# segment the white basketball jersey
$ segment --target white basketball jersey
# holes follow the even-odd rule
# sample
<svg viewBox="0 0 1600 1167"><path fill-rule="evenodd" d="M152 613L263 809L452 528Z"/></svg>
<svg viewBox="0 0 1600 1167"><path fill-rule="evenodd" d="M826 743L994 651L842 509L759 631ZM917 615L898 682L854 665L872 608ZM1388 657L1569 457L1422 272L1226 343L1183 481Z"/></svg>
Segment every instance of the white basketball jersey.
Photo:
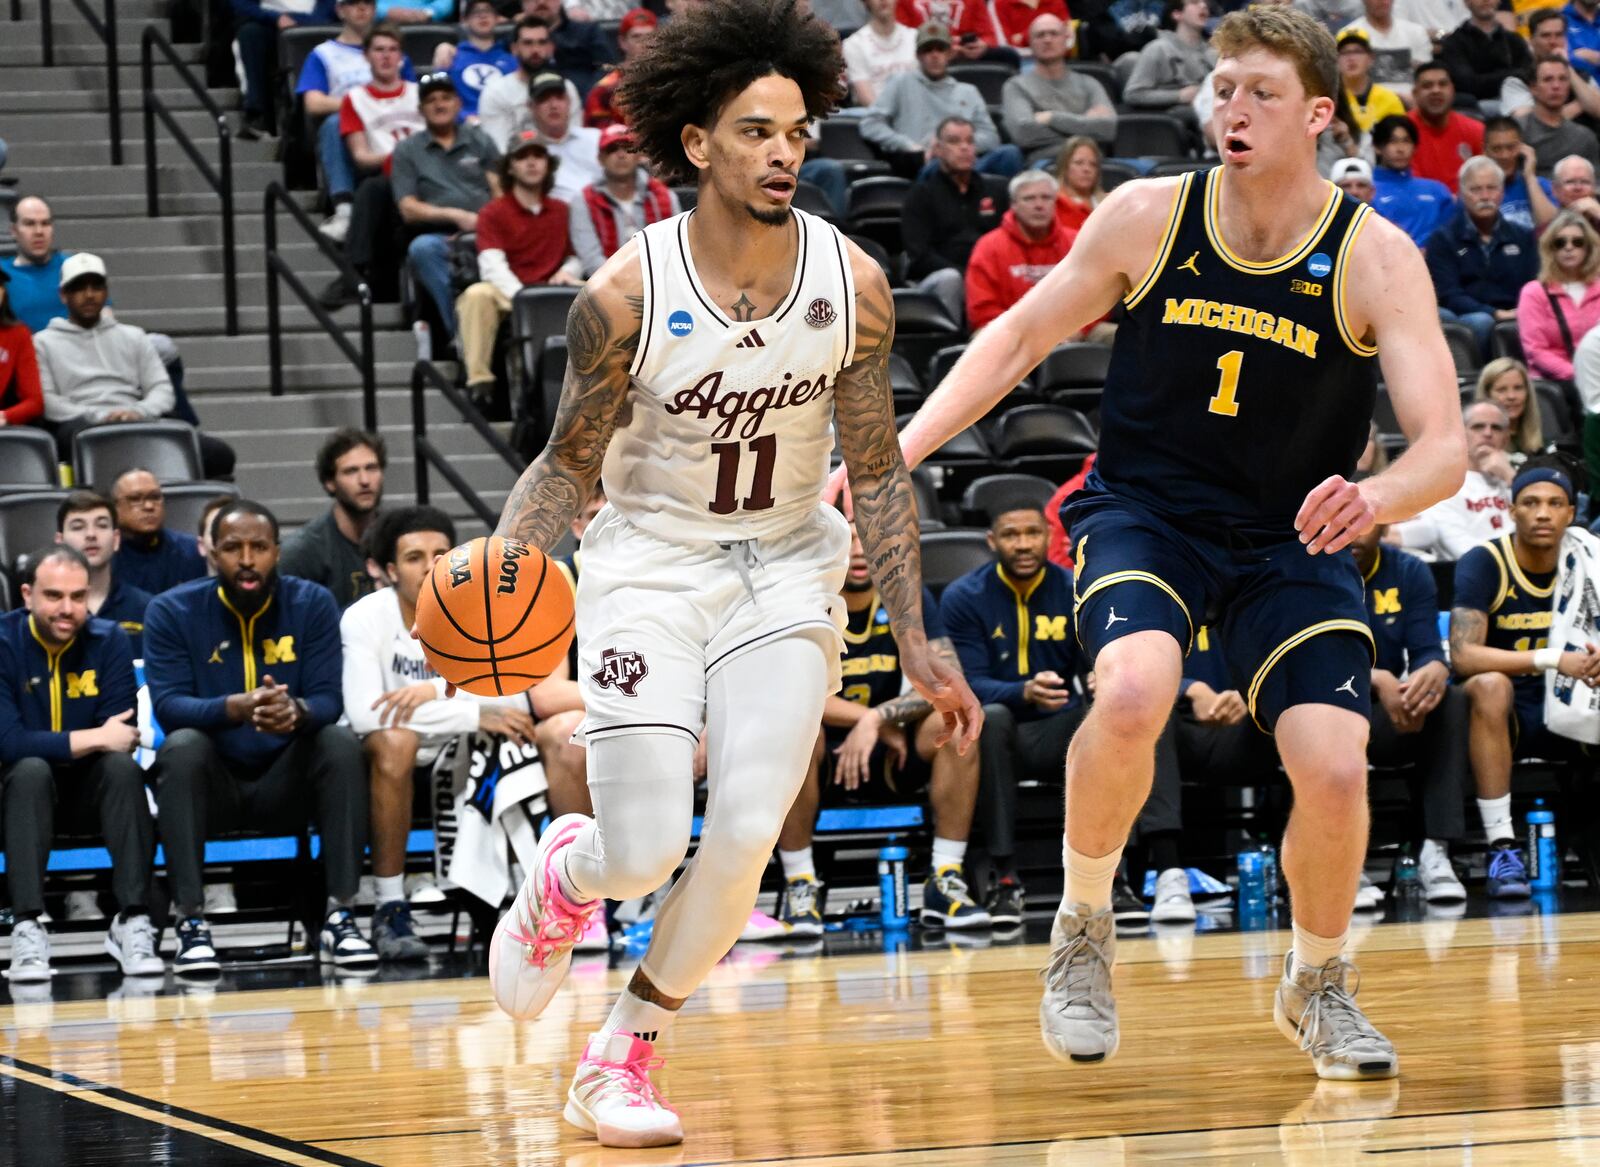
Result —
<svg viewBox="0 0 1600 1167"><path fill-rule="evenodd" d="M688 244L689 212L647 226L638 236L644 288L643 325L622 417L605 457L603 479L609 503L637 527L673 542L724 542L777 536L791 530L816 508L828 474L833 441L833 390L839 373L852 359L855 323L853 283L845 239L825 221L794 210L799 233L796 268L791 289L773 314L758 320L737 323L712 301L696 273Z"/></svg>

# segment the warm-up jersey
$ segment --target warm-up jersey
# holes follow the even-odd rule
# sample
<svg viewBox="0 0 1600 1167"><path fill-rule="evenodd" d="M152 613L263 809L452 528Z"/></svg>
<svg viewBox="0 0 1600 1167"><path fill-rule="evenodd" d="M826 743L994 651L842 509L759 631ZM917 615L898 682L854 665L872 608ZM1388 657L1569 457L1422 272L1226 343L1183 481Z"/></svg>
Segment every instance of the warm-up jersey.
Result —
<svg viewBox="0 0 1600 1167"><path fill-rule="evenodd" d="M794 211L799 235L795 275L789 292L773 314L739 323L714 303L697 276L687 240L691 212L650 225L639 234L639 254L644 280L643 324L621 419L604 460L603 479L609 504L647 533L675 543L770 538L791 530L819 505L833 445L833 387L852 356L855 322L854 289L845 239L831 225L804 212Z"/></svg>
<svg viewBox="0 0 1600 1167"><path fill-rule="evenodd" d="M840 697L872 709L899 696L906 690L900 663L898 646L892 631L888 609L874 591L870 604L858 611L849 612L844 637L846 648L842 666L843 686ZM924 586L922 593L925 633L930 642L947 637L931 592Z"/></svg>
<svg viewBox="0 0 1600 1167"><path fill-rule="evenodd" d="M1554 611L1553 593L1556 573L1527 573L1517 562L1513 546L1514 535L1508 534L1496 540L1478 545L1462 556L1455 567L1453 607L1486 612L1488 619L1485 642L1488 647L1510 651L1535 651L1547 647ZM1511 677L1517 706L1542 709L1545 683L1542 673Z"/></svg>
<svg viewBox="0 0 1600 1167"><path fill-rule="evenodd" d="M1185 526L1225 528L1245 536L1292 538L1292 522L1308 492L1331 474L1350 475L1366 442L1377 382L1376 348L1352 334L1343 311L1350 250L1372 211L1329 184L1326 206L1315 227L1291 253L1270 262L1248 262L1229 250L1218 226L1222 168L1183 177L1155 262L1126 298L1127 320L1118 329L1102 402L1097 476L1112 492Z"/></svg>

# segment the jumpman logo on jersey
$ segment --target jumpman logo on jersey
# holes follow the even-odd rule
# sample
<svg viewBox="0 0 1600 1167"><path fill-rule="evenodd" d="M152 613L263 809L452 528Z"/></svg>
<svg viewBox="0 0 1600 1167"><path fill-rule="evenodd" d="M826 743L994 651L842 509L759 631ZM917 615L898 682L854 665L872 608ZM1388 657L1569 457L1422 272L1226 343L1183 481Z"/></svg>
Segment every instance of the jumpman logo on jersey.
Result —
<svg viewBox="0 0 1600 1167"><path fill-rule="evenodd" d="M741 349L752 348L765 347L765 343L756 330L752 329L743 339L739 341L736 347Z"/></svg>
<svg viewBox="0 0 1600 1167"><path fill-rule="evenodd" d="M1128 622L1129 618L1116 616L1114 605L1110 610L1107 623L1105 627L1108 631L1116 622Z"/></svg>
<svg viewBox="0 0 1600 1167"><path fill-rule="evenodd" d="M1198 249L1182 264L1176 269L1182 271L1186 270L1197 276L1201 275L1197 267Z"/></svg>
<svg viewBox="0 0 1600 1167"><path fill-rule="evenodd" d="M1354 688L1354 674L1346 682L1335 690L1336 694L1346 692L1354 698L1359 696Z"/></svg>

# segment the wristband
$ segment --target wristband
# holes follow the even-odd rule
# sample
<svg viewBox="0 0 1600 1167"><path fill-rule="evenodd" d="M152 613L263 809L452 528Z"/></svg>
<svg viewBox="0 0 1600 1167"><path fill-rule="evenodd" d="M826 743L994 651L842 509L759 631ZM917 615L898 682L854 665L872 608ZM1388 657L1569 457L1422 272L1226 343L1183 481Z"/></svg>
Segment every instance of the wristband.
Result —
<svg viewBox="0 0 1600 1167"><path fill-rule="evenodd" d="M1550 671L1558 669L1562 653L1559 648L1551 647L1535 650L1533 654L1533 663L1536 670L1543 671Z"/></svg>

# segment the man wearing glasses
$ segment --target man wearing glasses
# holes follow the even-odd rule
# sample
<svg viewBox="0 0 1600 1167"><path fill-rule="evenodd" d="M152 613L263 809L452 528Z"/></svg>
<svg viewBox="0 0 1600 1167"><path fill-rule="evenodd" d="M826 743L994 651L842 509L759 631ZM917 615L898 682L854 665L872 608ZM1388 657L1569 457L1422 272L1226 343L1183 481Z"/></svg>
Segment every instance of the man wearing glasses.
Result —
<svg viewBox="0 0 1600 1167"><path fill-rule="evenodd" d="M206 560L199 555L196 537L187 532L165 527L164 494L157 478L146 468L131 468L116 478L111 492L121 539L113 561L113 572L119 583L143 590L153 596L189 580L204 577L207 573Z"/></svg>
<svg viewBox="0 0 1600 1167"><path fill-rule="evenodd" d="M1493 402L1475 402L1462 411L1467 434L1469 466L1462 487L1451 497L1423 511L1417 518L1394 525L1385 539L1410 549L1426 551L1439 560L1455 561L1480 543L1499 538L1513 528L1510 520L1512 469L1507 452L1511 425L1505 412Z"/></svg>

